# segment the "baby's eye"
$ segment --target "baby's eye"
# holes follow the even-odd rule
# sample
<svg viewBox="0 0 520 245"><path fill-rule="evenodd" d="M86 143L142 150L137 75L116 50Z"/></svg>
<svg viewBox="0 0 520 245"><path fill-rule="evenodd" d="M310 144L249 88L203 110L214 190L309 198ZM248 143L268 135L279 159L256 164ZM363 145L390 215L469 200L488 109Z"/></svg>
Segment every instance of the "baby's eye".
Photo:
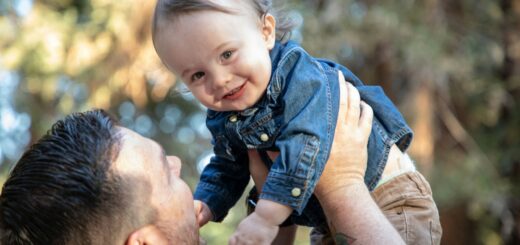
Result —
<svg viewBox="0 0 520 245"><path fill-rule="evenodd" d="M191 77L191 81L196 81L202 78L205 74L204 72L198 72L194 73Z"/></svg>
<svg viewBox="0 0 520 245"><path fill-rule="evenodd" d="M226 51L221 54L223 55L221 55L224 60L226 60L230 58L231 58L231 57L233 53L233 51L229 50Z"/></svg>

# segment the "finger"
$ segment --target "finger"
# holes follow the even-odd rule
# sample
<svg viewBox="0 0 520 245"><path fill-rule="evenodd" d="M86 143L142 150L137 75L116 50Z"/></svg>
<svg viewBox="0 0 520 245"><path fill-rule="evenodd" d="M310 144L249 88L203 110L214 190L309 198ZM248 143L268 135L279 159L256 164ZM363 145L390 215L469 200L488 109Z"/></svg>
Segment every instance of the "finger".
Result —
<svg viewBox="0 0 520 245"><path fill-rule="evenodd" d="M201 237L199 237L199 245L207 245L207 242Z"/></svg>
<svg viewBox="0 0 520 245"><path fill-rule="evenodd" d="M349 95L347 84L341 71L338 71L338 79L340 91L339 98L340 99L339 103L338 120L337 125L341 125L344 124L345 119L348 112L348 99Z"/></svg>
<svg viewBox="0 0 520 245"><path fill-rule="evenodd" d="M237 240L235 236L232 236L229 241L228 244L231 245L236 245L237 244Z"/></svg>
<svg viewBox="0 0 520 245"><path fill-rule="evenodd" d="M202 210L202 205L201 201L197 200L194 200L194 209L196 214L200 214L200 213Z"/></svg>
<svg viewBox="0 0 520 245"><path fill-rule="evenodd" d="M370 133L372 126L373 115L373 111L371 107L363 101L361 101L361 113L360 118L359 125L362 129L364 134L368 135Z"/></svg>
<svg viewBox="0 0 520 245"><path fill-rule="evenodd" d="M194 207L196 219L199 226L200 227L202 227L204 224L204 217L202 212L203 210L202 202L198 200L194 200Z"/></svg>
<svg viewBox="0 0 520 245"><path fill-rule="evenodd" d="M359 93L355 87L349 83L347 86L348 86L348 110L346 118L347 122L348 123L352 123L353 125L357 125L359 121L360 113L360 97Z"/></svg>
<svg viewBox="0 0 520 245"><path fill-rule="evenodd" d="M204 216L202 213L199 213L196 218L198 223L199 227L203 227L206 224Z"/></svg>

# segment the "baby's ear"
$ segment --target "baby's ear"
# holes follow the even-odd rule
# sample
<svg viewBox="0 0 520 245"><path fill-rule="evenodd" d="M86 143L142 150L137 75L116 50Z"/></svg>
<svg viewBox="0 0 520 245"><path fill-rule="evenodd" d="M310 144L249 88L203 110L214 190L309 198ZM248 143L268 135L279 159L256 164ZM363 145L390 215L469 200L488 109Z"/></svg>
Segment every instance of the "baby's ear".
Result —
<svg viewBox="0 0 520 245"><path fill-rule="evenodd" d="M264 39L269 50L271 50L274 46L276 38L276 20L273 15L272 15L268 13L264 15L263 22L262 32Z"/></svg>

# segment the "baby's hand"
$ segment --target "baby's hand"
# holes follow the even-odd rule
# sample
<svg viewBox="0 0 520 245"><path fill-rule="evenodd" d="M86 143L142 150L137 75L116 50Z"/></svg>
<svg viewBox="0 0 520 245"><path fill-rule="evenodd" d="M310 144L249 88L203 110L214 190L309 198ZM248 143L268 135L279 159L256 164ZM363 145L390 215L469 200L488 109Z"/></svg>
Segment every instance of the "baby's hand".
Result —
<svg viewBox="0 0 520 245"><path fill-rule="evenodd" d="M278 224L275 224L260 216L255 212L253 212L240 223L236 231L231 237L229 241L229 245L256 244L262 245L265 244L271 244L277 234L279 229Z"/></svg>
<svg viewBox="0 0 520 245"><path fill-rule="evenodd" d="M206 203L196 200L195 199L194 204L195 212L198 224L199 224L199 227L201 227L208 223L209 221L213 219L211 210L209 208Z"/></svg>

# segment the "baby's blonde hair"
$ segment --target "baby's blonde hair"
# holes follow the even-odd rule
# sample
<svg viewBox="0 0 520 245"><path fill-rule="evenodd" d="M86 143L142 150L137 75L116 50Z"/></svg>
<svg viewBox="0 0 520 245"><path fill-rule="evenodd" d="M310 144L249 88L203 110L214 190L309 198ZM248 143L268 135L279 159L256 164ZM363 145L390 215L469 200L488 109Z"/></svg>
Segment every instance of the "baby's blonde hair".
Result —
<svg viewBox="0 0 520 245"><path fill-rule="evenodd" d="M220 11L226 13L234 13L225 7L208 0L158 0L155 9L152 25L152 39L155 40L159 27L159 22L165 20L174 21L179 15L206 10ZM288 40L292 31L297 25L296 20L290 17L286 12L274 9L273 6L272 0L247 0L257 13L259 18L263 18L268 13L274 16L276 20L276 39L282 42Z"/></svg>

